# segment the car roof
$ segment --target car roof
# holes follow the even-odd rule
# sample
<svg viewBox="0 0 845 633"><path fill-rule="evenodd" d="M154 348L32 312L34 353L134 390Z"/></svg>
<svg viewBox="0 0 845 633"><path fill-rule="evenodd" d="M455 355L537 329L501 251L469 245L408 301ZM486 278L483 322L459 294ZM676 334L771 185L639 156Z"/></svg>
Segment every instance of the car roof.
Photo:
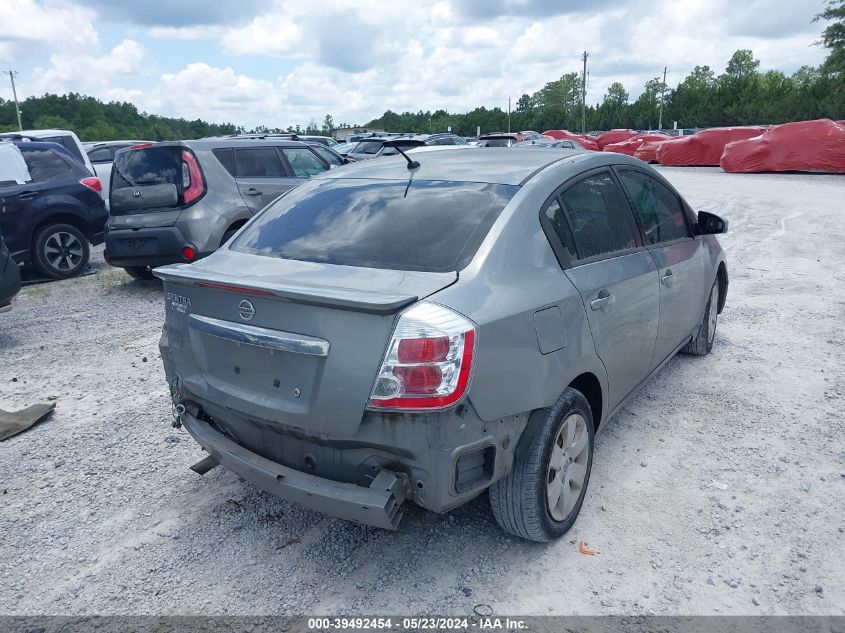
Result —
<svg viewBox="0 0 845 633"><path fill-rule="evenodd" d="M416 180L471 182L512 185L521 185L537 172L554 163L571 158L574 163L592 154L576 150L559 149L547 152L540 152L527 148L491 148L480 151L472 146L452 151L417 154L416 158L421 166L412 172L408 170L406 160L401 156L381 158L377 160L354 163L346 166L341 170L332 170L316 176L311 179L343 179L406 180L411 176Z"/></svg>
<svg viewBox="0 0 845 633"><path fill-rule="evenodd" d="M264 146L283 147L310 147L311 143L291 140L290 138L279 137L261 138L243 138L211 137L202 139L181 141L181 143L193 149L208 150L226 147L260 147Z"/></svg>

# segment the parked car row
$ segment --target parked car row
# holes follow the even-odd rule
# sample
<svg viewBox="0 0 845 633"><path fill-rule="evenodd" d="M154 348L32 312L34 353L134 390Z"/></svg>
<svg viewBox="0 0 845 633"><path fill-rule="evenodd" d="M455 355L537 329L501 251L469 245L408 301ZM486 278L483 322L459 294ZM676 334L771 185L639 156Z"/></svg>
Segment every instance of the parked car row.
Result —
<svg viewBox="0 0 845 633"><path fill-rule="evenodd" d="M677 191L651 167L625 154L584 151L573 138L553 139L535 132L481 136L478 150L454 134L366 137L344 157L318 141L284 135L241 135L176 142L124 142L88 146L98 165L112 161L106 214L99 180L63 145L16 138L0 144L0 293L0 311L6 310L20 283L17 263L32 264L49 277L70 277L87 263L90 243L106 242L105 261L140 279L163 279L167 314L160 347L176 419L209 454L197 473L221 464L261 488L322 512L391 530L398 526L405 502L444 513L488 491L493 514L504 531L529 540L550 541L570 530L584 501L590 477L596 430L677 352L709 354L728 289L727 265L715 235L726 231L727 223L711 213L694 213Z"/></svg>

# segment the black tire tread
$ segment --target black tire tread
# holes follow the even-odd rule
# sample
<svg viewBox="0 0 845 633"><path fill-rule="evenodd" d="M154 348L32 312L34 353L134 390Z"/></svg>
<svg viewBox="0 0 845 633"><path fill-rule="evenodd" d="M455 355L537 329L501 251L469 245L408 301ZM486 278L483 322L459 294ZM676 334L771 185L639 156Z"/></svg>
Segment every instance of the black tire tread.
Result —
<svg viewBox="0 0 845 633"><path fill-rule="evenodd" d="M587 415L587 423L593 425L591 410L585 397L575 389L567 388L552 408L535 411L533 415L542 416L536 434L532 433L532 425L530 420L525 432L534 435L525 439L531 442L526 446L520 446L515 453L511 474L493 484L489 490L491 509L497 522L503 530L515 536L537 542L548 542L562 535L550 531L548 524L552 519L545 517L546 511L539 494L544 494L546 471L545 463L547 446L552 440L551 436L557 432L561 414L566 414L574 408L582 409ZM543 485L538 487L538 481L543 481Z"/></svg>
<svg viewBox="0 0 845 633"><path fill-rule="evenodd" d="M683 354L702 356L706 355L712 350L712 343L708 345L708 314L709 312L713 286L708 289L708 299L704 309L703 317L695 336L681 350ZM713 285L717 285L719 281L717 277Z"/></svg>

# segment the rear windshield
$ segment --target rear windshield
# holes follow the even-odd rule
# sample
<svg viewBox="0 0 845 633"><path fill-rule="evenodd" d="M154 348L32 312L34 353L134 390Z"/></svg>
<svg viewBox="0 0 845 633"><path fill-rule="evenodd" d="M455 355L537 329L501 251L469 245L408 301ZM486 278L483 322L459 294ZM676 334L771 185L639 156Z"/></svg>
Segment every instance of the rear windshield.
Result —
<svg viewBox="0 0 845 633"><path fill-rule="evenodd" d="M114 166L114 176L111 180L111 190L148 185L167 184L173 184L177 186L177 190L181 191L183 178L182 170L181 151L180 146L154 146L138 149L130 149L119 152L115 155Z"/></svg>
<svg viewBox="0 0 845 633"><path fill-rule="evenodd" d="M383 141L360 141L350 153L371 154L376 154L382 146Z"/></svg>
<svg viewBox="0 0 845 633"><path fill-rule="evenodd" d="M312 182L298 187L269 206L250 223L231 245L233 251L304 261L364 267L439 272L461 270L469 263L501 211L518 190L516 186L481 183L430 181L407 182L341 179Z"/></svg>
<svg viewBox="0 0 845 633"><path fill-rule="evenodd" d="M513 139L507 138L494 138L490 139L482 139L480 143L487 147L508 147L514 142Z"/></svg>

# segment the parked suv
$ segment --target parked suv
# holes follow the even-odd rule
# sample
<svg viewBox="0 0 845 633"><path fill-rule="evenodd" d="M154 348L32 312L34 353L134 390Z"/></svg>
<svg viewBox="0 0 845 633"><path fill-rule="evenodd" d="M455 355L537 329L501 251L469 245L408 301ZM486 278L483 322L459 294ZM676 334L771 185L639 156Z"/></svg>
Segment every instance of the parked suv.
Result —
<svg viewBox="0 0 845 633"><path fill-rule="evenodd" d="M82 143L74 132L68 130L54 129L45 129L43 130L28 130L17 132L0 133L0 139L15 140L28 140L42 142L52 142L63 146L73 157L84 165L91 175L96 175L95 171L92 164L87 155Z"/></svg>
<svg viewBox="0 0 845 633"><path fill-rule="evenodd" d="M573 525L585 498L592 463L595 432L679 350L702 356L710 352L728 288L726 258L714 234L725 232L727 223L711 213L694 212L667 180L639 160L616 153L467 148L357 163L319 176L271 204L222 249L197 264L158 268L155 274L165 280L166 322L159 347L178 420L208 453L198 472L221 464L261 488L319 511L385 528L396 528L407 500L436 512L447 512L488 490L494 517L507 532L541 542L559 537Z"/></svg>
<svg viewBox="0 0 845 633"><path fill-rule="evenodd" d="M307 179L330 169L331 165L310 144L279 138L208 138L192 141L155 143L149 146L119 150L115 155L110 188L110 215L107 227L105 258L111 265L125 268L130 275L139 279L151 279L153 267L169 263L194 261L212 253L224 243L257 212L278 197Z"/></svg>
<svg viewBox="0 0 845 633"><path fill-rule="evenodd" d="M104 236L104 226L108 216L101 195L102 187L98 178L92 175L64 146L54 143L20 141L0 142L0 231L15 261L21 264L34 266L42 275L52 278L67 278L80 274L88 264L90 251L89 245L102 243Z"/></svg>

